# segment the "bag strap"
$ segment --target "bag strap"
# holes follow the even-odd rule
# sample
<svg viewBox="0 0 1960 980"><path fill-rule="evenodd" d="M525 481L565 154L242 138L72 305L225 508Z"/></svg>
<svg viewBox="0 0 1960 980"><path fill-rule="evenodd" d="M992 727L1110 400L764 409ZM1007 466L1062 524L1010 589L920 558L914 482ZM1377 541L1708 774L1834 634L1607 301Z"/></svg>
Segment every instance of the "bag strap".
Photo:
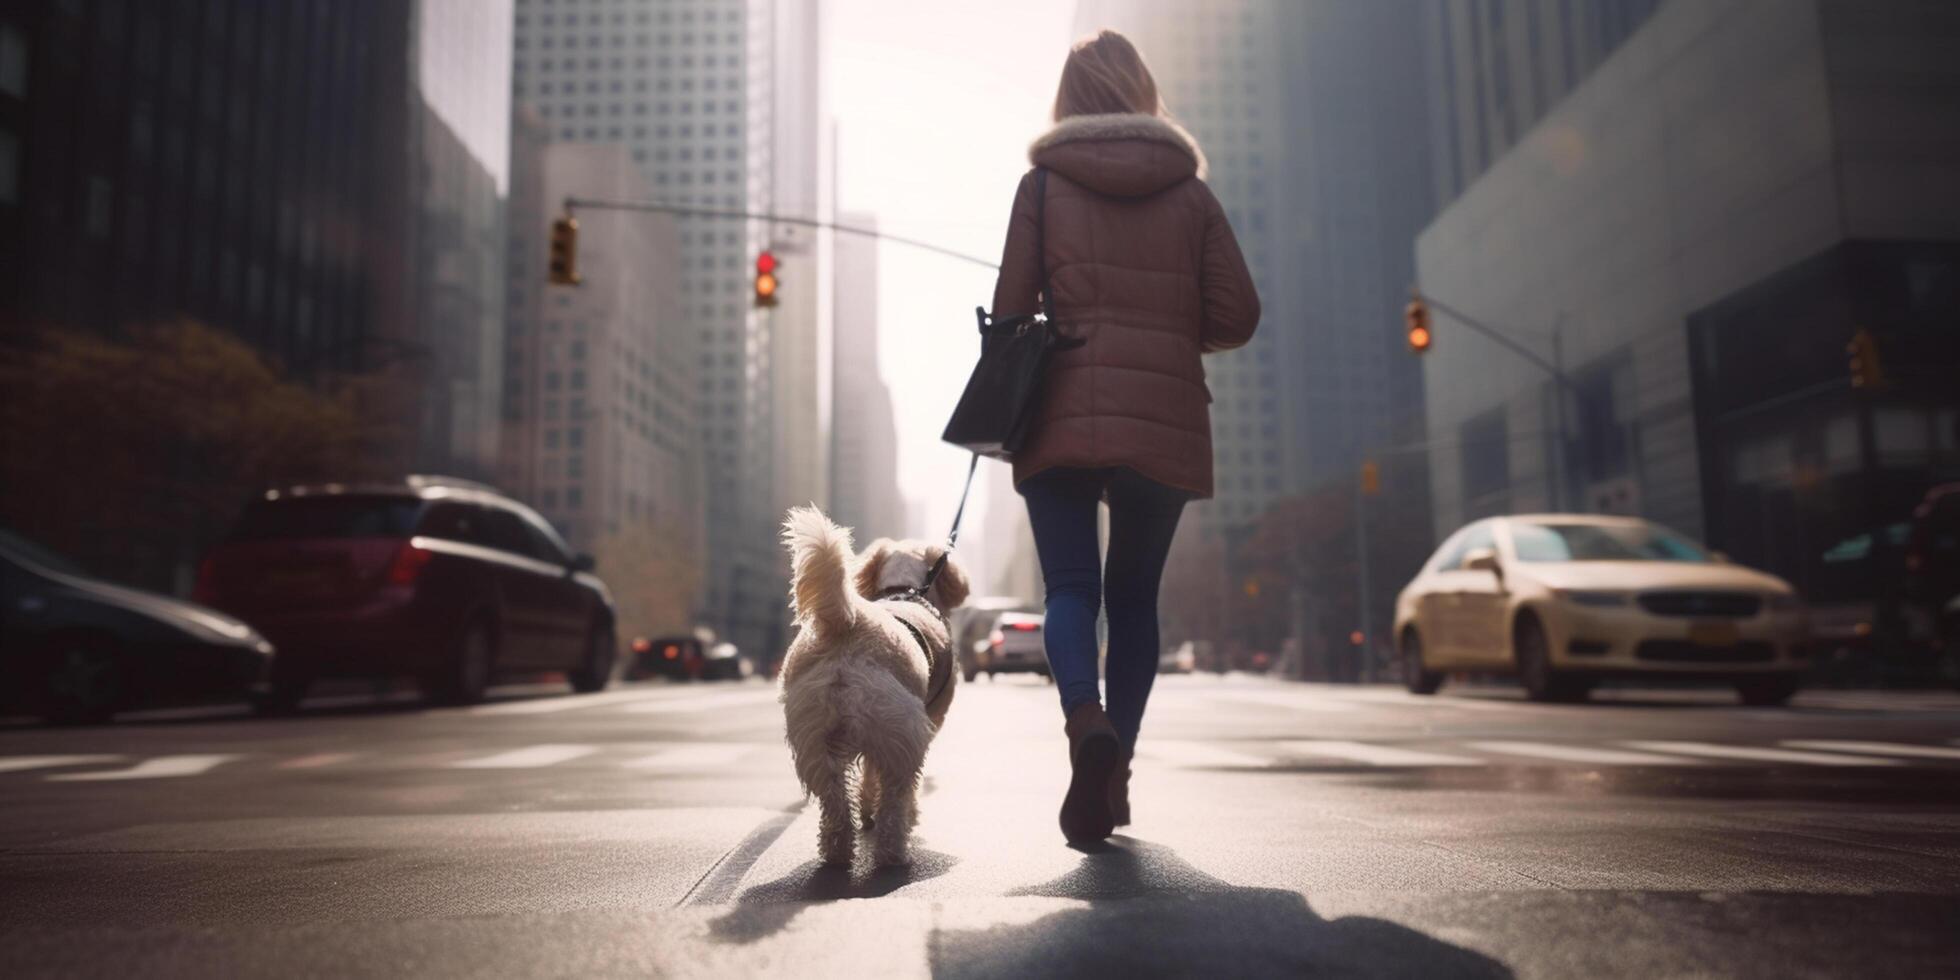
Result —
<svg viewBox="0 0 1960 980"><path fill-rule="evenodd" d="M1047 171L1046 167L1035 167L1035 184L1037 239L1036 244L1038 262L1040 269L1040 292L1043 315L1052 326L1056 321L1045 251L1045 190Z"/></svg>

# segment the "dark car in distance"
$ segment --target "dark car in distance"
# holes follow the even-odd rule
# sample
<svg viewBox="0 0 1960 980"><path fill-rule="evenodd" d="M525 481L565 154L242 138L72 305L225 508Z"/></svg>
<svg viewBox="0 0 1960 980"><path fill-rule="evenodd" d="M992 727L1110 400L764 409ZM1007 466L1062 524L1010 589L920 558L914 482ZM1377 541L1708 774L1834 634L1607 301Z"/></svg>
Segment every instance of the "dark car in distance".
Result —
<svg viewBox="0 0 1960 980"><path fill-rule="evenodd" d="M242 697L258 691L267 680L275 648L252 627L231 616L178 599L109 583L88 575L69 560L8 531L0 530L0 711L26 711L64 722L105 722L117 711L142 705L206 698Z"/></svg>
<svg viewBox="0 0 1960 980"><path fill-rule="evenodd" d="M589 556L573 554L547 522L528 507L484 485L440 478L412 477L399 484L312 486L270 491L247 506L230 535L206 557L200 568L197 597L258 627L281 651L263 707L276 712L294 708L317 677L411 675L433 702L452 704L479 702L496 675L564 671L576 692L598 691L610 681L614 657L614 605Z"/></svg>

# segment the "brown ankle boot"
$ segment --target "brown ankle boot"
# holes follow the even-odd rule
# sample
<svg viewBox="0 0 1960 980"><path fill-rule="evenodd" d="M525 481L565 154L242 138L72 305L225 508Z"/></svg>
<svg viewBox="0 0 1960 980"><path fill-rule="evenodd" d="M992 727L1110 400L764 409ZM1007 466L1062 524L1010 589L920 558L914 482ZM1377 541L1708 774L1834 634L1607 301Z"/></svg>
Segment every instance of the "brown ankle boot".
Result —
<svg viewBox="0 0 1960 980"><path fill-rule="evenodd" d="M1131 822L1128 792L1134 750L1121 750L1111 774L1108 787L1109 802L1113 825L1117 827L1128 826Z"/></svg>
<svg viewBox="0 0 1960 980"><path fill-rule="evenodd" d="M1071 782L1060 811L1059 822L1066 839L1073 844L1105 840L1114 829L1110 808L1109 786L1121 752L1119 740L1100 704L1090 703L1078 706L1069 715L1065 728L1070 744Z"/></svg>

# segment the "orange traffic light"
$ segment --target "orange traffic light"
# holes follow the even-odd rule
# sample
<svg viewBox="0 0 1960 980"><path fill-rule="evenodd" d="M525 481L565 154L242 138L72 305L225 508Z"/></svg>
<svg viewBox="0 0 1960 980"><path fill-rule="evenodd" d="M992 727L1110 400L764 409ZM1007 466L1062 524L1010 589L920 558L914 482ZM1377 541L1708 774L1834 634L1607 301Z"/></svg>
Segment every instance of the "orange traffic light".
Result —
<svg viewBox="0 0 1960 980"><path fill-rule="evenodd" d="M1407 346L1412 353L1421 354L1429 350L1433 341L1428 308L1419 294L1412 293L1411 299L1405 307L1405 321Z"/></svg>
<svg viewBox="0 0 1960 980"><path fill-rule="evenodd" d="M776 306L778 302L777 293L780 284L775 273L779 263L771 251L763 251L757 256L754 286L754 305L759 308L767 308Z"/></svg>
<svg viewBox="0 0 1960 980"><path fill-rule="evenodd" d="M1852 387L1873 390L1882 387L1884 382L1883 371L1876 340L1868 329L1861 328L1856 331L1847 347Z"/></svg>
<svg viewBox="0 0 1960 980"><path fill-rule="evenodd" d="M553 221L549 242L549 282L554 285L578 285L583 281L577 270L577 245L578 225L576 219L568 216Z"/></svg>

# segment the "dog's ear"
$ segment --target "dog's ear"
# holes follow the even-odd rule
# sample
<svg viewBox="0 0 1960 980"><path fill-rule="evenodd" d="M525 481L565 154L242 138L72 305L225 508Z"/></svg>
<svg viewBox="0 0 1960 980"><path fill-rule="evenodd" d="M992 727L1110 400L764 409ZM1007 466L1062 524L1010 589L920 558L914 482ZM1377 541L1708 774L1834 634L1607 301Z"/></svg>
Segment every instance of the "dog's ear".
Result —
<svg viewBox="0 0 1960 980"><path fill-rule="evenodd" d="M931 592L942 610L949 611L963 605L970 593L970 585L966 575L958 563L948 558L939 575L934 581ZM928 567L946 552L944 548L934 547L928 551Z"/></svg>
<svg viewBox="0 0 1960 980"><path fill-rule="evenodd" d="M856 590L861 597L868 599L875 598L884 565L896 543L889 538L878 538L866 547L858 557L854 580Z"/></svg>

